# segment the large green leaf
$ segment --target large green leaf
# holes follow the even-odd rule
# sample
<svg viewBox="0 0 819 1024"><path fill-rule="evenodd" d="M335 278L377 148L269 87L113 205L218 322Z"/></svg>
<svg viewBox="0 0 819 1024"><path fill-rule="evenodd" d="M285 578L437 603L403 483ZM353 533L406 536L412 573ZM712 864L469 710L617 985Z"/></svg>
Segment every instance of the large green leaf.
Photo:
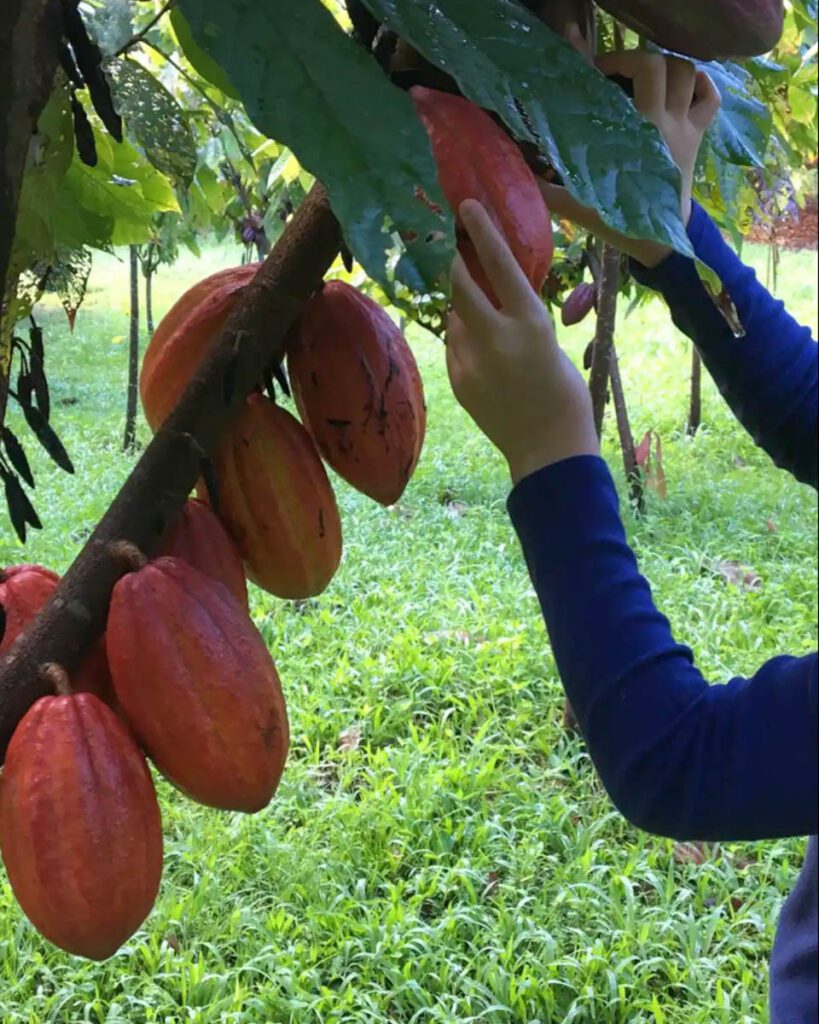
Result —
<svg viewBox="0 0 819 1024"><path fill-rule="evenodd" d="M768 147L772 125L771 113L752 92L753 78L749 71L735 63L720 64L712 62L700 65L712 78L722 97L722 108L709 133L709 140L717 156L727 162L741 166L763 166Z"/></svg>
<svg viewBox="0 0 819 1024"><path fill-rule="evenodd" d="M177 6L172 9L170 15L170 20L178 42L188 61L200 77L213 85L231 99L239 100L239 94L220 65L199 47L193 37L189 24Z"/></svg>
<svg viewBox="0 0 819 1024"><path fill-rule="evenodd" d="M152 165L179 186L185 188L189 185L197 165L196 145L187 117L174 97L149 70L129 58L110 62L106 69L113 84L115 106L123 118L126 129L139 144Z"/></svg>
<svg viewBox="0 0 819 1024"><path fill-rule="evenodd" d="M454 224L439 187L429 141L409 98L389 83L374 61L342 31L331 13L317 0L266 0L180 0L196 42L224 68L239 91L250 118L261 132L292 148L302 165L324 183L351 250L369 274L386 285L390 257L396 246L396 234L403 238L407 249L395 268L395 276L413 290L425 291L439 287L446 276L454 249Z"/></svg>
<svg viewBox="0 0 819 1024"><path fill-rule="evenodd" d="M623 91L600 75L567 43L515 0L364 0L375 16L456 80L464 94L478 104L496 112L518 138L535 143L561 175L576 198L596 210L608 225L630 236L650 238L690 255L691 247L680 215L680 174L660 133L638 113Z"/></svg>

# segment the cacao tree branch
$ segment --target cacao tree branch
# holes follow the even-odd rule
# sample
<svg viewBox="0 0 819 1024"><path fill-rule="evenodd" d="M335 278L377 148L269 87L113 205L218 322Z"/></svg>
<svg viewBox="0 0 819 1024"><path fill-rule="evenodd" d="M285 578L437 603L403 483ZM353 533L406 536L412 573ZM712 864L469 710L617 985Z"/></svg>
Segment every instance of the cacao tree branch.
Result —
<svg viewBox="0 0 819 1024"><path fill-rule="evenodd" d="M54 661L71 671L105 628L111 591L122 570L108 552L113 541L128 541L150 555L170 521L176 516L231 420L272 360L282 357L288 332L310 295L318 286L340 249L340 230L323 188L316 184L296 213L220 333L206 359L190 383L175 410L155 436L48 603L26 631L0 661L0 759L4 754L14 727L31 704L46 692L47 685L40 676L40 666Z"/></svg>
<svg viewBox="0 0 819 1024"><path fill-rule="evenodd" d="M691 388L690 405L687 432L689 436L694 437L699 431L702 421L702 359L697 348L693 346L692 351Z"/></svg>
<svg viewBox="0 0 819 1024"><path fill-rule="evenodd" d="M620 254L614 247L604 244L598 286L598 316L590 379L590 388L592 399L595 423L598 434L601 438L610 378L611 358L615 334L620 263Z"/></svg>
<svg viewBox="0 0 819 1024"><path fill-rule="evenodd" d="M132 244L129 248L130 296L129 349L126 413L123 442L123 452L132 452L136 445L136 423L138 407L139 347L139 270L138 247Z"/></svg>
<svg viewBox="0 0 819 1024"><path fill-rule="evenodd" d="M175 4L177 0L168 0L156 15L151 19L147 25L136 33L111 55L115 58L121 56L143 40L147 34Z"/></svg>
<svg viewBox="0 0 819 1024"><path fill-rule="evenodd" d="M637 459L637 454L622 382L616 348L612 346L610 360L611 387L626 478L628 483L631 502L636 512L642 515L645 507L645 498L643 480Z"/></svg>

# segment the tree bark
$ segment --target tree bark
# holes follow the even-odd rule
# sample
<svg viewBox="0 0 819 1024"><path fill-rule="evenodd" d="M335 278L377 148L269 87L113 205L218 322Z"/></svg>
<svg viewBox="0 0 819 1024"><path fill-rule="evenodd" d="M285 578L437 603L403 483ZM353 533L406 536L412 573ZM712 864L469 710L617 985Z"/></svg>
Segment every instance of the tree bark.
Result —
<svg viewBox="0 0 819 1024"><path fill-rule="evenodd" d="M44 663L56 662L71 672L105 627L111 592L121 572L108 550L112 540L128 540L149 556L188 496L210 454L271 361L283 356L288 331L338 254L341 239L339 227L322 187L317 183L306 198L229 319L175 409L149 445L105 515L62 580L56 592L31 625L0 661L0 759L17 723L34 701L48 692L49 684L39 676Z"/></svg>
<svg viewBox="0 0 819 1024"><path fill-rule="evenodd" d="M58 63L62 28L62 15L59 0L5 0L0 18L0 426L4 422L11 357L11 325L4 325L6 296L11 285L10 268L20 189L30 141L38 119L49 97Z"/></svg>
<svg viewBox="0 0 819 1024"><path fill-rule="evenodd" d="M598 283L598 316L590 379L590 385L595 425L601 438L606 407L611 368L611 360L615 334L620 264L620 253L614 248L604 244Z"/></svg>
<svg viewBox="0 0 819 1024"><path fill-rule="evenodd" d="M691 390L689 414L687 432L689 436L694 437L698 432L702 423L702 359L697 348L693 345L692 356Z"/></svg>
<svg viewBox="0 0 819 1024"><path fill-rule="evenodd" d="M128 453L134 450L136 443L136 424L138 404L139 348L139 263L137 246L131 244L129 248L130 260L130 312L128 373L126 414L123 444L123 450Z"/></svg>
<svg viewBox="0 0 819 1024"><path fill-rule="evenodd" d="M612 346L610 360L611 389L615 408L619 436L623 458L626 479L628 483L631 501L638 512L642 514L644 510L644 486L637 459L636 449L623 387L616 347Z"/></svg>
<svg viewBox="0 0 819 1024"><path fill-rule="evenodd" d="M148 267L145 277L145 304L146 324L149 340L154 332L154 326L152 302L152 283L155 271Z"/></svg>

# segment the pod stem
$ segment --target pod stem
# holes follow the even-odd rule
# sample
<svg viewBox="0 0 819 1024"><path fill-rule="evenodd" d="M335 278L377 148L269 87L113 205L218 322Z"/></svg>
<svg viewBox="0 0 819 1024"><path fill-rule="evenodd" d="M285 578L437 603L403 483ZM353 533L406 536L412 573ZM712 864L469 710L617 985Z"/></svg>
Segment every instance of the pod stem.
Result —
<svg viewBox="0 0 819 1024"><path fill-rule="evenodd" d="M53 689L56 694L60 696L67 696L73 693L69 676L64 667L55 662L51 662L42 666L40 670L40 675Z"/></svg>
<svg viewBox="0 0 819 1024"><path fill-rule="evenodd" d="M144 553L135 544L125 540L116 540L106 545L106 552L116 565L122 569L124 573L136 572L143 568L147 565L148 560Z"/></svg>

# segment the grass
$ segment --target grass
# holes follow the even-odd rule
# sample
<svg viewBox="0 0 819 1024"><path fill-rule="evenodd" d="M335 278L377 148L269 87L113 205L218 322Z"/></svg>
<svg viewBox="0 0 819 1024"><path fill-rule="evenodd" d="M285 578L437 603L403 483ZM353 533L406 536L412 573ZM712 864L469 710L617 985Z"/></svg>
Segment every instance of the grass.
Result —
<svg viewBox="0 0 819 1024"><path fill-rule="evenodd" d="M24 921L0 872L0 1020L5 1024L160 1024L452 1024L526 1022L530 1024L758 1024L766 1015L767 963L778 910L801 866L802 841L713 848L703 865L678 864L673 843L638 833L612 811L580 742L560 729L562 693L520 552L504 511L508 485L500 463L447 392L439 344L417 338L430 407L429 439L417 476L398 510L383 511L339 483L347 552L337 579L321 599L293 606L253 592L252 613L276 656L292 715L293 750L281 791L268 811L251 819L198 808L161 783L167 849L161 897L143 930L106 965L82 963L51 949ZM649 517L628 527L659 604L715 682L751 670L776 652L805 653L816 646L816 496L774 469L729 416L711 384L706 387L705 428L694 441L684 436L689 351L657 302L621 324L619 342L636 434L654 427L664 439L670 500L651 499ZM57 306L44 310L57 427L78 467L69 478L35 455L38 507L46 527L23 550L5 531L0 557L5 564L33 559L63 570L133 464L119 452L125 398L127 266L111 258L99 263L73 336ZM785 255L781 293L799 319L816 326L816 255ZM158 279L160 313L185 286L233 257L213 248L199 264L188 258ZM752 566L764 582L759 593L733 588L704 568L722 558ZM565 333L566 344L578 358L588 339L588 325ZM611 424L606 455L620 472ZM764 268L762 250L747 254Z"/></svg>

